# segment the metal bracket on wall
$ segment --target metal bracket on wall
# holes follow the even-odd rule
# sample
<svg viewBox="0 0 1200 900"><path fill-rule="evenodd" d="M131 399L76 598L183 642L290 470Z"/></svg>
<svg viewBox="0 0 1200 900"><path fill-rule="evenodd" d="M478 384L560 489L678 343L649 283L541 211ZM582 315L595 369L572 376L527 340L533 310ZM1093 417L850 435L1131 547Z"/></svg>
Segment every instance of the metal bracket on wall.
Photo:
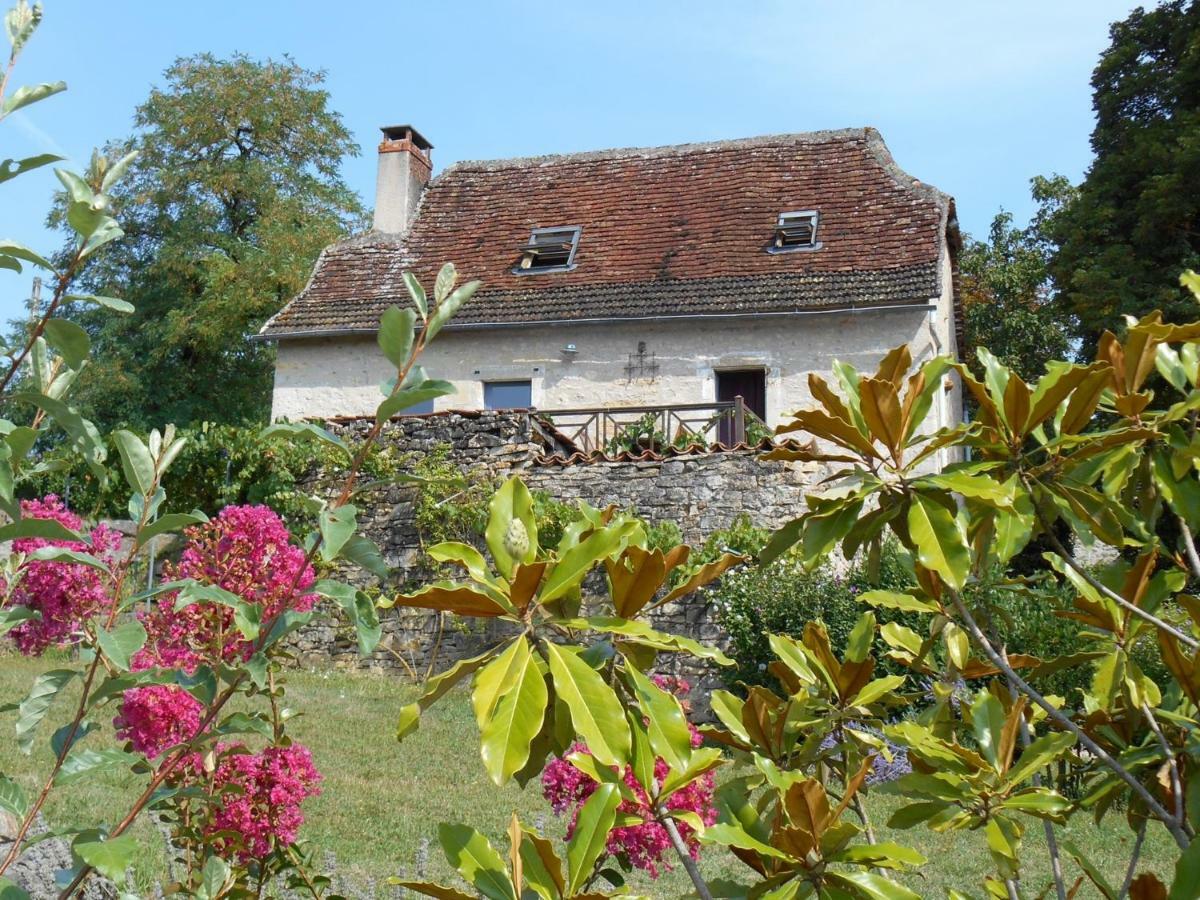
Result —
<svg viewBox="0 0 1200 900"><path fill-rule="evenodd" d="M647 353L645 341L639 341L637 352L628 354L628 362L625 368L627 382L631 382L637 379L646 379L652 381L657 378L659 367L654 352Z"/></svg>

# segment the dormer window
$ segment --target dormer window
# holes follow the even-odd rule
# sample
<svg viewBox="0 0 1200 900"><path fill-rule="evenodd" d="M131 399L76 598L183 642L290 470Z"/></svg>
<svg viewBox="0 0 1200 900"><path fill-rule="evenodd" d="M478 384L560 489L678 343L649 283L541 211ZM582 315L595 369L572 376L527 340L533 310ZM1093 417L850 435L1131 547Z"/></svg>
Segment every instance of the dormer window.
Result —
<svg viewBox="0 0 1200 900"><path fill-rule="evenodd" d="M538 228L532 230L528 243L520 248L521 254L517 267L512 271L519 275L570 271L575 267L574 258L581 232L581 226L566 226L562 227Z"/></svg>
<svg viewBox="0 0 1200 900"><path fill-rule="evenodd" d="M821 243L816 239L819 222L819 213L815 211L782 212L778 218L772 242L767 252L777 253L820 249Z"/></svg>

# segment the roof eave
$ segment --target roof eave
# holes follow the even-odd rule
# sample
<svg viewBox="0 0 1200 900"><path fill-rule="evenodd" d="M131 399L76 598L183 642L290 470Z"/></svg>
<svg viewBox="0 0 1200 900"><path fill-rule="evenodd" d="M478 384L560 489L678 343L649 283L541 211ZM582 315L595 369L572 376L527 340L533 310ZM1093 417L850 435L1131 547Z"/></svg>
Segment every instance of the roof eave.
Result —
<svg viewBox="0 0 1200 900"><path fill-rule="evenodd" d="M909 310L929 311L937 309L936 298L925 302L826 306L808 309L776 310L756 312L705 313L645 316L622 316L511 321L450 323L443 327L442 331L457 331L538 327L589 326L638 322L664 322L691 320L771 318L836 314L855 314ZM352 327L348 328L299 330L269 333L262 330L248 339L255 342L375 335L379 329L374 327Z"/></svg>

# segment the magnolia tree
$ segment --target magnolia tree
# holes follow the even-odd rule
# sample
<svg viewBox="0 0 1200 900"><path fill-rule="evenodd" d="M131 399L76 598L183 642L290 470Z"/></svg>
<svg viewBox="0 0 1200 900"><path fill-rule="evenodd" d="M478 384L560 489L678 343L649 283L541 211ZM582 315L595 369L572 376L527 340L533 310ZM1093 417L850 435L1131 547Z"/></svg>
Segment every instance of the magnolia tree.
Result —
<svg viewBox="0 0 1200 900"><path fill-rule="evenodd" d="M20 274L27 265L48 272L53 292L18 344L6 348L0 390L9 419L0 419L0 508L7 517L0 539L12 548L0 571L0 629L19 653L70 660L39 675L24 698L0 708L14 714L18 750L45 758L43 778L33 792L0 772L0 811L15 820L15 833L0 849L0 895L9 900L26 896L5 874L26 850L38 815L55 790L117 770L133 774L139 785L133 800L105 820L58 824L52 833L69 840L75 866L62 878L61 897L73 896L95 872L122 883L136 846L129 829L146 814L164 823L185 875L171 890L206 898L260 896L279 882L322 897L329 881L311 871L310 853L296 843L304 800L318 791L321 779L307 748L289 739L280 665L284 637L308 620L319 597L343 606L367 652L380 636L375 609L363 590L316 574L337 564L362 567L372 578L389 574L376 546L355 533L357 477L385 421L397 411L451 391L449 384L428 378L417 359L478 284L459 285L452 265L441 270L430 297L410 278L413 308L386 312L378 340L396 375L385 384L374 428L357 449L310 425L277 425L265 432L285 440L324 440L345 457L345 479L333 496L311 501L319 531L295 542L278 516L265 507L227 507L211 520L203 512L163 514L163 477L184 445L170 424L142 438L125 430L114 433L120 466L110 465L101 434L71 406L71 386L90 359L89 334L60 315L71 304L93 304L121 315L132 308L120 299L71 293L76 276L95 254L122 237L107 194L132 159L110 162L97 155L85 175L55 169L67 197L66 218L75 238L55 262L14 241L0 241L0 267ZM123 478L135 531L127 542L102 524L90 529L56 497L17 501L21 482L40 470L37 446L64 443L83 458L98 479ZM0 119L66 89L62 82L12 88L13 66L41 20L41 9L22 0L4 18L12 52L0 82ZM149 549L157 537L183 531L184 551L155 588L139 591ZM52 154L0 161L0 183L59 161Z"/></svg>
<svg viewBox="0 0 1200 900"><path fill-rule="evenodd" d="M915 369L905 347L890 353L872 375L838 364L835 385L811 377L816 408L797 412L783 428L773 459L822 461L833 473L808 495L805 513L776 533L757 563L788 553L814 568L834 553L876 561L888 535L910 556L909 589L862 592L863 613L842 647L815 621L797 637L772 635L774 687L712 693L715 724L695 727L678 683L658 675L670 655L729 665L720 650L656 627L651 613L665 603L686 603L745 558L729 553L699 564L686 546L658 547L634 514L585 506L552 546L542 545L528 488L513 477L493 496L482 546L451 542L430 547L431 558L462 575L382 602L496 621L504 641L436 676L400 715L398 737L415 740L422 714L457 684L470 690L483 770L496 783L535 781L567 823L565 847L512 818L504 854L471 824L443 824L438 838L469 889L402 881L405 888L439 898L554 899L630 895L626 873L681 865L699 897L913 899L925 859L906 845L878 840L869 795L882 790L903 799L887 823L894 829L953 831L987 849L995 871L978 889L989 898L1100 896L1179 900L1200 896L1198 723L1200 696L1200 603L1187 589L1200 579L1194 532L1200 525L1200 325L1166 325L1156 313L1104 337L1093 364L1052 363L1033 386L981 351L982 383L956 362L938 357ZM320 440L346 459L342 486L311 504L319 529L299 542L263 507L163 515L162 478L182 446L170 425L143 438L117 431L119 466L109 465L100 435L70 404L70 386L90 356L88 334L55 314L73 302L127 311L121 300L72 294L72 281L90 256L121 236L106 194L129 160L94 160L85 176L60 171L75 241L57 264L14 242L0 242L0 268L43 267L54 291L0 374L0 390L12 420L0 420L0 539L12 547L0 574L0 628L19 652L71 660L38 676L25 697L12 704L17 748L44 756L44 777L32 792L0 774L0 808L17 819L15 838L0 859L0 896L24 896L4 875L21 855L45 801L60 787L118 769L140 780L134 800L105 821L62 824L75 856L60 896L72 897L94 872L121 881L135 848L130 827L147 814L164 822L185 875L171 890L212 899L271 893L279 881L319 898L329 891L297 837L304 802L322 781L307 750L288 738L283 696L284 637L308 620L319 598L341 606L368 653L380 636L377 607L364 589L319 574L356 566L385 584L391 574L375 545L356 532L359 474L389 417L452 389L423 372L419 356L476 288L444 266L430 293L406 275L411 304L384 313L378 343L394 371L366 440L355 448L313 424L275 424L266 433L285 441ZM125 543L101 524L90 529L55 497L17 501L19 483L39 468L35 447L54 441L71 446L101 478L123 478L136 533ZM1044 574L1070 589L1086 650L1044 660L1005 643L1006 597L1035 588L1013 559L1044 546ZM1116 883L1059 833L1063 823L1081 816L1130 830L1131 857ZM9 72L41 15L22 1L5 19L14 52L0 88L0 118L64 89L60 83L8 90ZM953 368L975 400L973 421L931 434L923 425ZM183 530L183 553L152 591L135 577L156 537ZM1079 702L1036 690L1044 674L1086 664L1095 674ZM1149 831L1163 831L1179 849L1174 871L1151 871L1139 857ZM1051 880L1033 884L1022 837L1030 826L1043 829ZM744 874L708 883L695 860L719 852ZM57 161L40 156L0 162L0 182ZM1157 684L1138 665L1149 645L1170 677ZM1108 546L1110 563L1086 565L1074 555L1081 545ZM968 460L932 473L935 454Z"/></svg>
<svg viewBox="0 0 1200 900"><path fill-rule="evenodd" d="M666 654L687 654L724 665L722 653L650 625L646 614L663 603L687 599L743 559L732 556L689 570L687 548L649 549L643 524L623 512L585 508L555 549L539 546L527 489L514 478L492 499L485 555L461 543L431 547L432 559L462 567L466 581L437 583L394 602L509 622L511 641L442 673L400 718L400 738L455 682L470 679L484 768L497 783L529 780L551 759L542 777L546 796L571 818L565 863L545 839L512 821L507 858L469 826L445 826L440 835L447 857L476 892L490 898L609 896L626 892L621 867L657 870L669 845L701 897L914 898L917 879L892 874L926 864L914 849L877 840L864 795L880 790L904 799L887 822L892 829L954 831L986 848L996 870L980 888L990 898L1101 896L1180 900L1200 896L1200 779L1195 731L1200 721L1200 603L1186 589L1200 579L1194 531L1200 524L1200 324L1168 325L1152 314L1103 339L1091 365L1054 364L1031 386L982 349L983 382L953 360L936 358L915 369L906 347L890 352L873 375L838 364L835 388L815 374L809 384L819 406L795 413L778 432L787 438L767 458L825 462L833 472L808 495L805 513L776 532L757 562L790 553L814 568L834 553L877 561L884 538L897 540L909 556L911 587L862 592L863 614L839 653L820 623L809 623L799 638L771 635L777 689L712 694L716 724L693 730L677 697L650 674ZM1085 650L1045 660L1004 644L1005 598L1035 586L1009 569L1036 537L1045 545L1044 573L1069 585ZM1131 855L1117 883L1059 832L1074 815L1130 831ZM972 421L934 433L921 427L952 369L975 400ZM746 878L707 884L693 860L701 846L726 849L747 868ZM1084 665L1095 673L1078 704L1032 686L1057 669ZM1149 870L1139 858L1148 831L1164 830L1180 849L1174 872ZM1032 885L1022 838L1031 825L1043 829L1052 880ZM1171 680L1155 684L1135 660L1148 643L1159 654ZM1108 563L1087 566L1074 555L1080 546L1109 547ZM583 581L598 568L608 591L584 602ZM472 896L441 885L404 883L435 898ZM877 621L875 610L905 612L921 629ZM943 450L965 460L931 472L930 458ZM882 674L880 652L909 674Z"/></svg>

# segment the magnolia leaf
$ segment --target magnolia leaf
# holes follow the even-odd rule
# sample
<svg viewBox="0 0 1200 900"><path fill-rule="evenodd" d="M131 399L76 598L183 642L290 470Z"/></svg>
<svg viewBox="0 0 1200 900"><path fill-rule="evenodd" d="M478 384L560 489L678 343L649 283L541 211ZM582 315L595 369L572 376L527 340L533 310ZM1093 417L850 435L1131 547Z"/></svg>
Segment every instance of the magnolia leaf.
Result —
<svg viewBox="0 0 1200 900"><path fill-rule="evenodd" d="M498 570L503 577L510 578L516 563L532 563L536 557L538 546L536 521L533 512L533 499L527 487L518 477L514 476L504 482L489 501L489 515L485 533L486 543Z"/></svg>
<svg viewBox="0 0 1200 900"><path fill-rule="evenodd" d="M1064 755L1076 742L1075 735L1064 732L1052 732L1036 739L1022 751L1021 756L1005 777L1010 784L1018 785L1028 780L1036 773Z"/></svg>
<svg viewBox="0 0 1200 900"><path fill-rule="evenodd" d="M641 710L646 717L647 736L655 754L665 760L672 770L685 770L692 755L691 734L686 717L677 698L661 689L633 666L628 666L626 673Z"/></svg>
<svg viewBox="0 0 1200 900"><path fill-rule="evenodd" d="M883 876L865 869L857 871L830 871L827 876L831 887L841 887L849 890L845 896L861 897L870 900L921 900L921 895Z"/></svg>
<svg viewBox="0 0 1200 900"><path fill-rule="evenodd" d="M562 896L566 886L562 863L551 842L529 830L524 830L519 852L527 885L544 900L558 900Z"/></svg>
<svg viewBox="0 0 1200 900"><path fill-rule="evenodd" d="M616 811L621 802L620 793L613 784L600 784L580 809L567 850L569 878L567 896L575 895L589 881L596 861L605 850L608 835L616 820Z"/></svg>
<svg viewBox="0 0 1200 900"><path fill-rule="evenodd" d="M530 746L535 736L541 731L548 699L545 674L539 660L530 652L527 640L519 639L513 645L515 652L511 662L511 674L510 685L499 698L481 733L481 753L485 769L496 785L502 786L518 771L524 767L530 756Z"/></svg>
<svg viewBox="0 0 1200 900"><path fill-rule="evenodd" d="M399 742L418 728L421 714L468 675L474 672L491 660L495 655L495 649L491 649L478 656L455 663L451 668L428 680L425 684L425 691L417 701L402 707L397 726L396 737Z"/></svg>
<svg viewBox="0 0 1200 900"><path fill-rule="evenodd" d="M468 826L444 823L439 826L439 840L447 860L467 882L489 900L518 900L508 876L504 860L483 835Z"/></svg>
<svg viewBox="0 0 1200 900"><path fill-rule="evenodd" d="M619 558L606 560L610 592L615 610L620 617L629 618L637 615L650 601L661 586L667 574L666 560L661 550L649 550L631 544L624 550Z"/></svg>
<svg viewBox="0 0 1200 900"><path fill-rule="evenodd" d="M873 613L867 612L861 616L852 630L847 640L844 659L848 663L859 663L865 661L869 655L876 631L876 619Z"/></svg>
<svg viewBox="0 0 1200 900"><path fill-rule="evenodd" d="M791 856L763 842L752 836L740 826L733 824L720 822L706 828L700 839L705 843L717 844L752 852L757 855L791 862Z"/></svg>
<svg viewBox="0 0 1200 900"><path fill-rule="evenodd" d="M505 647L503 651L496 655L494 660L481 670L474 680L471 701L477 724L481 731L486 727L500 700L512 687L522 666L522 661L531 654L526 636L519 636Z"/></svg>
<svg viewBox="0 0 1200 900"><path fill-rule="evenodd" d="M916 548L920 563L926 568L938 573L947 584L960 590L966 582L971 564L969 547L961 525L956 518L946 507L924 495L918 493L912 496L907 519L908 530L912 541Z"/></svg>
<svg viewBox="0 0 1200 900"><path fill-rule="evenodd" d="M477 900L476 895L469 894L459 890L430 882L408 881L393 877L388 879L388 883L427 896L437 898L437 900Z"/></svg>
<svg viewBox="0 0 1200 900"><path fill-rule="evenodd" d="M999 755L1006 718L1005 712L999 700L989 691L983 690L970 707L972 728L976 743L981 754L991 765L996 772L1000 773L1004 767Z"/></svg>
<svg viewBox="0 0 1200 900"><path fill-rule="evenodd" d="M547 642L545 646L556 693L568 706L574 727L596 759L607 765L622 765L628 761L631 748L631 736L617 695L596 670L581 658L579 649L572 647L563 647Z"/></svg>
<svg viewBox="0 0 1200 900"><path fill-rule="evenodd" d="M565 595L580 584L589 571L597 564L617 551L627 538L627 528L607 527L593 533L583 541L566 551L550 570L546 577L540 593L541 603L547 603Z"/></svg>
<svg viewBox="0 0 1200 900"><path fill-rule="evenodd" d="M1200 896L1200 841L1192 840L1189 846L1178 858L1175 865L1175 873L1167 900L1187 900Z"/></svg>
<svg viewBox="0 0 1200 900"><path fill-rule="evenodd" d="M449 541L433 545L427 549L427 555L435 561L455 563L463 567L474 581L500 589L504 588L505 583L492 574L482 553L474 547L461 542Z"/></svg>
<svg viewBox="0 0 1200 900"><path fill-rule="evenodd" d="M652 609L688 595L713 582L728 570L749 561L747 557L739 554L723 553L718 559L705 565L688 577L686 581L670 591L663 599L654 605Z"/></svg>
<svg viewBox="0 0 1200 900"><path fill-rule="evenodd" d="M378 604L382 608L389 608L396 605L437 610L464 616L483 617L496 617L513 613L512 609L503 605L495 597L469 586L447 582L437 582L413 594L400 595L393 600L383 600Z"/></svg>
<svg viewBox="0 0 1200 900"><path fill-rule="evenodd" d="M886 590L873 590L862 593L858 599L876 607L894 609L905 612L936 613L940 612L939 606L930 600L916 597L910 594Z"/></svg>

